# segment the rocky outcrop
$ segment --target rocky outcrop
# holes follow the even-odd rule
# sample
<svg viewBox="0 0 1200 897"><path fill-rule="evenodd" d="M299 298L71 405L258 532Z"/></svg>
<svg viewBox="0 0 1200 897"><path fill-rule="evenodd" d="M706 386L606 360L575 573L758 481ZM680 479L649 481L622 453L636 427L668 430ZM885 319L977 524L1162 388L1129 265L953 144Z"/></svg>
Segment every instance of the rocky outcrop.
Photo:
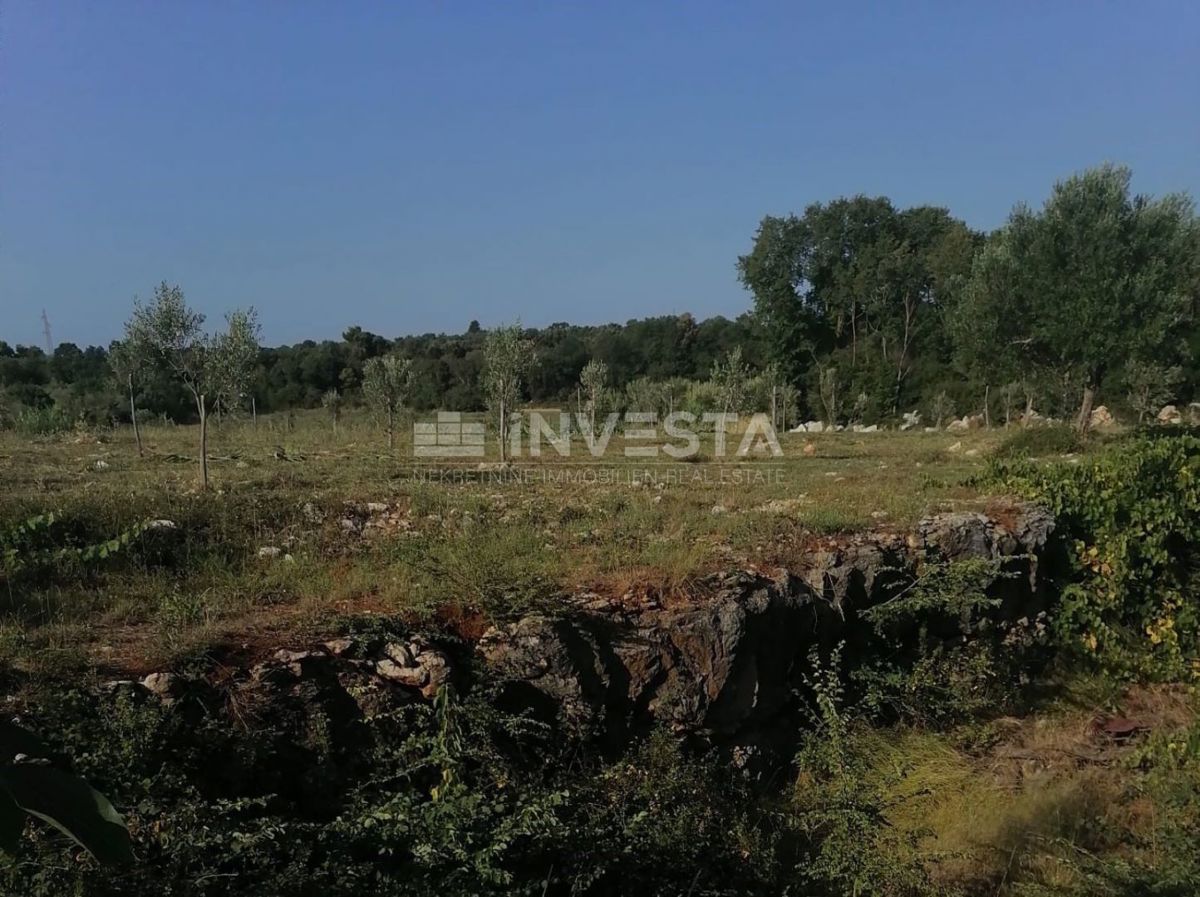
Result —
<svg viewBox="0 0 1200 897"><path fill-rule="evenodd" d="M562 598L554 614L536 613L490 628L476 644L451 652L426 639L339 638L311 650L282 650L225 684L227 693L242 708L264 699L292 709L296 731L303 731L309 719L338 734L337 743L353 744L358 722L402 703L431 700L449 681L469 681L468 667L489 680L506 708L526 710L575 736L619 743L634 729L661 723L681 732L728 738L760 730L790 704L810 652L844 642L849 650L878 650L878 635L862 613L903 593L932 564L969 560L982 561L998 619L1031 619L1049 602L1045 566L1055 522L1049 514L1032 506L1013 506L988 513L954 512L925 519L908 535L878 533L825 541L804 551L787 569L770 576L751 570L713 576L701 583L702 598L676 604L646 600L627 605L587 593ZM165 702L182 703L196 690L171 673L149 676L139 688Z"/></svg>
<svg viewBox="0 0 1200 897"><path fill-rule="evenodd" d="M618 607L594 600L571 600L560 617L532 616L489 630L476 648L489 670L509 683L509 697L579 733L602 732L612 736L649 722L665 723L683 731L730 735L762 724L787 704L810 649L843 641L852 646L867 641L871 629L860 619L862 612L894 596L925 564L973 559L994 562L990 589L1000 601L996 613L1007 618L1032 617L1046 604L1046 589L1039 572L1055 524L1049 514L1026 506L995 516L967 512L941 515L923 521L909 538L876 534L812 550L799 560L796 569L774 578L747 572L712 578L706 584L711 598L678 607Z"/></svg>

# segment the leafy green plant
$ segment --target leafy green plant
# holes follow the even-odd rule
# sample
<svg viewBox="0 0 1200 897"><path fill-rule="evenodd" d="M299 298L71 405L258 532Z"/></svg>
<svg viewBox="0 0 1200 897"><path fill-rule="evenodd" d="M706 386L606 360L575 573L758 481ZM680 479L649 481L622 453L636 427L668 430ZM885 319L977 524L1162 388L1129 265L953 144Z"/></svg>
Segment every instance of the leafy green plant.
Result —
<svg viewBox="0 0 1200 897"><path fill-rule="evenodd" d="M994 451L994 457L1002 459L1015 459L1069 454L1081 451L1085 446L1077 429L1060 425L1046 425L1021 428L1004 438Z"/></svg>
<svg viewBox="0 0 1200 897"><path fill-rule="evenodd" d="M794 762L798 770L791 803L792 822L805 844L795 871L805 894L910 895L929 894L930 882L918 859L916 838L897 834L886 821L887 801L867 775L867 759L857 747L856 721L846 706L841 664L842 648L838 646L824 665L814 649L809 658L811 671L804 680L812 695L811 725Z"/></svg>
<svg viewBox="0 0 1200 897"><path fill-rule="evenodd" d="M1142 436L1114 446L1077 464L1041 466L1027 462L993 463L987 482L1046 505L1059 521L1060 531L1069 541L1071 575L1063 588L1052 626L1061 642L1117 673L1189 680L1200 676L1200 606L1195 599L1200 581L1200 439L1190 434L1171 438Z"/></svg>
<svg viewBox="0 0 1200 897"><path fill-rule="evenodd" d="M54 765L50 750L37 736L8 720L0 720L0 750L3 758L0 762L0 848L12 855L17 850L27 816L43 821L71 838L101 863L114 865L133 861L130 837L123 820L105 796L91 787L82 777Z"/></svg>
<svg viewBox="0 0 1200 897"><path fill-rule="evenodd" d="M0 531L0 576L10 577L18 573L34 571L65 565L87 566L107 559L131 546L152 524L148 521L134 524L110 539L83 545L69 545L55 544L55 525L61 519L52 512L33 516L6 531Z"/></svg>

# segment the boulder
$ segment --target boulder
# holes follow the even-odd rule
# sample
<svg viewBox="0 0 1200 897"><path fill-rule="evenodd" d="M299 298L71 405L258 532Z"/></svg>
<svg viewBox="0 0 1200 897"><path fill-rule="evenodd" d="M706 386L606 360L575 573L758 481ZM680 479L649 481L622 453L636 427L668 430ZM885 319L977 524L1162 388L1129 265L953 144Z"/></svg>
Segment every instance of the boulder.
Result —
<svg viewBox="0 0 1200 897"><path fill-rule="evenodd" d="M1156 417L1157 421L1162 424L1176 425L1182 423L1182 416L1176 406L1171 403L1162 407Z"/></svg>
<svg viewBox="0 0 1200 897"><path fill-rule="evenodd" d="M185 690L186 684L182 678L172 672L155 672L149 674L142 680L141 685L151 693L162 700L171 700L177 697Z"/></svg>
<svg viewBox="0 0 1200 897"><path fill-rule="evenodd" d="M963 417L964 418L952 420L946 427L946 430L950 432L964 432L970 429L970 425L969 418Z"/></svg>
<svg viewBox="0 0 1200 897"><path fill-rule="evenodd" d="M1090 418L1090 426L1095 428L1110 427L1116 423L1115 419L1107 407L1101 404L1092 410Z"/></svg>
<svg viewBox="0 0 1200 897"><path fill-rule="evenodd" d="M918 427L921 422L921 414L917 409L903 414L900 430L905 431Z"/></svg>

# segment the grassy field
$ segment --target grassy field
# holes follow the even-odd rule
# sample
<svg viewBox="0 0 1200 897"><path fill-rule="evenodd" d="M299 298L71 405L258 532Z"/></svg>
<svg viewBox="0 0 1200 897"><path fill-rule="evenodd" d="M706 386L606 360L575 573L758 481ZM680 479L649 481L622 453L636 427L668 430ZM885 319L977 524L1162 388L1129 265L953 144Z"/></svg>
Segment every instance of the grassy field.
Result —
<svg viewBox="0 0 1200 897"><path fill-rule="evenodd" d="M453 464L417 461L406 436L389 452L384 434L364 416L348 415L334 433L325 414L226 422L211 432L211 488L199 490L195 427L148 426L141 458L129 429L35 438L0 433L0 537L42 563L6 575L0 610L0 665L23 671L41 709L62 706L49 728L79 731L86 770L132 804L142 782L153 794L207 747L189 728L173 729L107 699L92 721L95 682L167 668L217 670L252 662L271 649L394 620L475 637L492 621L585 589L613 598L686 601L699 595L707 572L749 567L770 571L791 565L812 544L869 529L906 529L928 512L986 507L990 497L970 484L1023 436L1012 432L786 434L781 455L719 462L709 436L697 461L652 463L625 457L619 435L599 461L580 450L499 466L494 443L485 459ZM650 831L622 821L615 831L622 848L646 838L645 855L690 856L700 819L711 842L766 871L775 850L749 847L774 831L819 832L817 862L831 862L830 881L859 868L884 884L870 893L1049 895L1187 893L1197 874L1190 859L1200 791L1194 685L1141 683L1062 665L1009 705L976 707L974 687L996 673L970 668L965 654L934 648L901 684L960 683L941 696L947 714L876 720L864 707L838 706L839 690L799 743L794 783L766 797L741 793L725 762L689 757L654 739L609 766L567 772L576 809L587 817L587 836L624 801L654 822ZM158 818L166 843L191 843L195 795L181 798ZM475 777L460 789L465 825L479 824L476 795L505 790L469 763ZM251 753L271 721L212 729ZM1060 459L1072 446L1066 432L1034 432L1035 456ZM200 830L241 832L249 824L240 810L216 824L205 809ZM432 843L445 834L459 851L462 839L436 801ZM1104 720L1136 719L1137 738L1110 738ZM374 820L378 795L368 787L352 810ZM180 876L173 852L141 872ZM461 742L493 763L483 729ZM302 846L316 837L301 826L279 842ZM215 842L203 868L218 868L229 850ZM374 774L387 778L395 758L379 754ZM74 550L117 540L105 556ZM714 790L741 795L728 813ZM538 789L550 751L525 786ZM271 825L296 826L294 818L263 813ZM55 516L17 535L22 524L47 513ZM498 780L527 772L505 765ZM336 823L321 838L346 837Z"/></svg>
<svg viewBox="0 0 1200 897"><path fill-rule="evenodd" d="M817 537L872 528L904 528L928 512L977 505L983 500L966 484L1002 438L1001 432L783 434L781 458L760 452L741 460L716 461L710 433L696 461L626 458L620 434L598 460L577 444L567 460L546 449L540 459L524 457L499 470L493 440L484 461L450 463L413 459L409 427L402 427L394 450L367 416L346 415L335 434L326 415L316 412L214 424L210 434L211 489L198 489L197 428L158 425L144 428L145 456L138 456L130 429L30 438L0 433L0 534L41 513L57 515L44 537L49 546L98 544L149 520L175 524L140 534L116 556L75 571L62 564L3 596L0 654L22 666L76 663L109 672L141 670L216 644L283 640L298 632L328 631L349 614L402 614L470 630L568 590L687 598L703 573L739 567L778 568Z"/></svg>

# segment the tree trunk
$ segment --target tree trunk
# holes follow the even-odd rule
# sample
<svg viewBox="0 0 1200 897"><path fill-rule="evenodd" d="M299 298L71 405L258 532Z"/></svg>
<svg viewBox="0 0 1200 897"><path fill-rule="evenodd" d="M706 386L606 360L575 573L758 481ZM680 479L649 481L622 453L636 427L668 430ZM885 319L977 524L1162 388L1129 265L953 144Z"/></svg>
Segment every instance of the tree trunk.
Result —
<svg viewBox="0 0 1200 897"><path fill-rule="evenodd" d="M1022 420L1022 427L1028 427L1030 423L1033 410L1033 397L1032 393L1026 393L1026 398L1025 411Z"/></svg>
<svg viewBox="0 0 1200 897"><path fill-rule="evenodd" d="M128 378L131 418L136 445L139 457L143 457L144 453L137 416L137 412L134 394L133 378L131 373Z"/></svg>
<svg viewBox="0 0 1200 897"><path fill-rule="evenodd" d="M201 394L198 401L198 405L200 417L200 455L201 487L207 490L209 483L207 452L207 423L208 419L205 395Z"/></svg>
<svg viewBox="0 0 1200 897"><path fill-rule="evenodd" d="M1091 417L1094 401L1095 391L1094 386L1089 385L1084 387L1081 405L1077 422L1077 430L1081 435L1085 435L1090 427Z"/></svg>
<svg viewBox="0 0 1200 897"><path fill-rule="evenodd" d="M985 384L984 405L983 409L984 425L986 429L990 429L990 384Z"/></svg>
<svg viewBox="0 0 1200 897"><path fill-rule="evenodd" d="M257 421L256 404L255 397L251 395L252 421L252 425L255 430L257 427Z"/></svg>
<svg viewBox="0 0 1200 897"><path fill-rule="evenodd" d="M502 464L506 462L507 458L507 415L506 404L502 398L499 403L499 437L500 459Z"/></svg>
<svg viewBox="0 0 1200 897"><path fill-rule="evenodd" d="M388 411L387 423L388 439L388 444L389 452L394 450L394 409L389 406Z"/></svg>

